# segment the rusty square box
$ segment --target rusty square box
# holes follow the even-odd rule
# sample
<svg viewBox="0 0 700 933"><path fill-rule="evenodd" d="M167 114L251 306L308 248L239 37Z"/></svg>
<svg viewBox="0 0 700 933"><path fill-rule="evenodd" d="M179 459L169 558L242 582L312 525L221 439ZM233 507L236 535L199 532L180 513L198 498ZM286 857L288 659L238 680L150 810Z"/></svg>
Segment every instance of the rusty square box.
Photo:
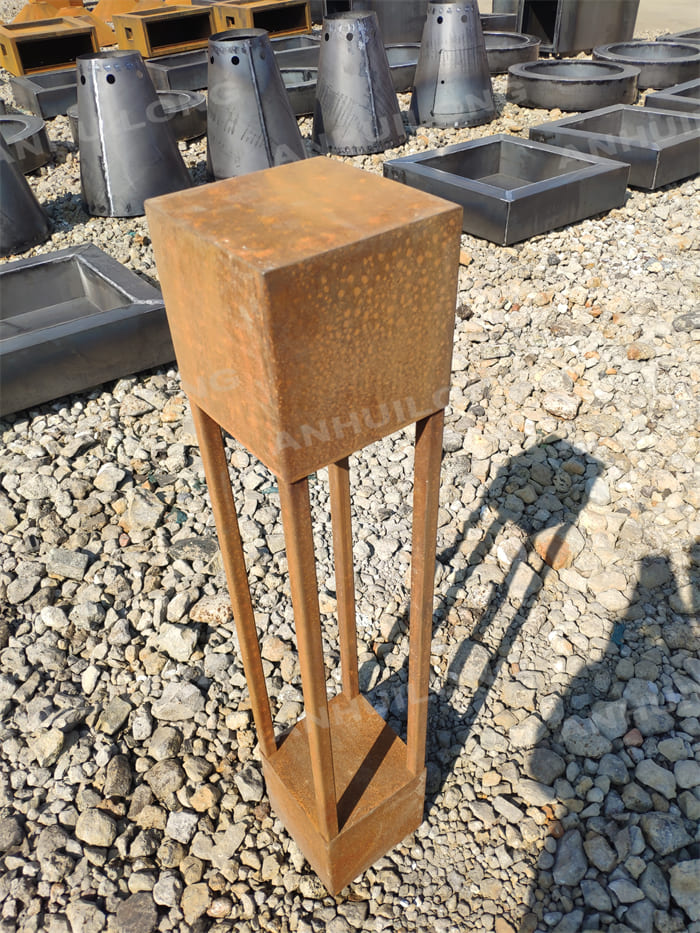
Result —
<svg viewBox="0 0 700 933"><path fill-rule="evenodd" d="M159 9L137 10L129 13L115 14L113 18L117 44L121 49L139 51L145 59L207 47L209 37L215 31L212 7L174 6Z"/></svg>
<svg viewBox="0 0 700 933"><path fill-rule="evenodd" d="M242 2L217 4L213 9L217 31L246 28L258 28L265 29L272 36L293 35L311 32L311 21L309 0L252 0L252 2Z"/></svg>
<svg viewBox="0 0 700 933"><path fill-rule="evenodd" d="M324 157L292 163L149 200L146 211L183 387L195 403L285 481L291 482L445 406L449 388L462 209L434 196Z"/></svg>
<svg viewBox="0 0 700 933"><path fill-rule="evenodd" d="M0 66L15 76L60 69L74 64L78 55L98 52L100 48L95 28L85 21L72 17L58 17L26 23L11 23L0 26Z"/></svg>

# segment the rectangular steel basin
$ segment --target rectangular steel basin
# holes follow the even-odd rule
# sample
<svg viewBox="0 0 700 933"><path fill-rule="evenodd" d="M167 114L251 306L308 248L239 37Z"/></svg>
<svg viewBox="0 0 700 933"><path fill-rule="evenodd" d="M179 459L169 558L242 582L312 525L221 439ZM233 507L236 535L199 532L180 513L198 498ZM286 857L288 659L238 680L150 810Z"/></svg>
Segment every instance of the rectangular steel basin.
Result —
<svg viewBox="0 0 700 933"><path fill-rule="evenodd" d="M180 90L197 90L206 89L208 85L208 58L206 49L201 49L145 60L146 67L157 91Z"/></svg>
<svg viewBox="0 0 700 933"><path fill-rule="evenodd" d="M0 416L98 385L104 382L172 361L174 352L160 292L93 245L89 244L0 265L0 291L3 297L0 313Z"/></svg>
<svg viewBox="0 0 700 933"><path fill-rule="evenodd" d="M310 34L275 37L271 37L270 42L275 53L282 51L300 49L319 46L319 37L314 37Z"/></svg>
<svg viewBox="0 0 700 933"><path fill-rule="evenodd" d="M69 107L77 102L77 69L72 67L41 73L35 73L30 76L10 76L10 82L16 106L20 109L30 112L46 120L56 116L66 114Z"/></svg>
<svg viewBox="0 0 700 933"><path fill-rule="evenodd" d="M540 52L561 55L590 50L599 45L632 40L640 0L519 0L516 32L535 36L541 39Z"/></svg>
<svg viewBox="0 0 700 933"><path fill-rule="evenodd" d="M700 114L673 112L633 106L618 105L530 128L531 139L562 146L581 152L608 157L630 165L629 185L651 190L698 173L700 169Z"/></svg>
<svg viewBox="0 0 700 933"><path fill-rule="evenodd" d="M694 113L700 113L700 78L667 88L661 91L647 94L645 101L645 106L657 109L679 111Z"/></svg>
<svg viewBox="0 0 700 933"><path fill-rule="evenodd" d="M629 168L625 164L506 135L497 135L384 162L384 175L459 204L464 208L463 231L505 245L513 243L621 205L624 201Z"/></svg>

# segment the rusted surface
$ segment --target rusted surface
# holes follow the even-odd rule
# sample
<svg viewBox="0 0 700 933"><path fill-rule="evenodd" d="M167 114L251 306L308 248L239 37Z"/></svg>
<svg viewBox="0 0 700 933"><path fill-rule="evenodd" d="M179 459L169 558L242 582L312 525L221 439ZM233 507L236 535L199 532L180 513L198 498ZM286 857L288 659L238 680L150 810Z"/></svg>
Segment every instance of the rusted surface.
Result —
<svg viewBox="0 0 700 933"><path fill-rule="evenodd" d="M416 424L411 577L410 639L408 695L408 720L407 724L408 768L415 774L420 774L425 766L426 731L427 727L430 647L432 632L432 605L434 586L439 484L444 414L443 409Z"/></svg>
<svg viewBox="0 0 700 933"><path fill-rule="evenodd" d="M195 402L281 478L292 482L446 405L449 382L461 211L445 201L329 159L317 158L286 165L148 201L146 210L183 385Z"/></svg>
<svg viewBox="0 0 700 933"><path fill-rule="evenodd" d="M359 693L359 684L354 582L349 465L348 457L337 463L328 466L336 587L342 682L343 692L351 699Z"/></svg>
<svg viewBox="0 0 700 933"><path fill-rule="evenodd" d="M120 49L139 51L144 58L148 58L188 51L193 49L206 48L209 37L214 31L213 14L209 7L176 6L167 6L160 9L138 9L127 13L113 14L113 23L116 35L116 41Z"/></svg>
<svg viewBox="0 0 700 933"><path fill-rule="evenodd" d="M263 759L263 769L271 804L330 893L336 893L420 825L423 815L425 772L415 775L407 768L407 747L360 694L352 700L342 694L332 699L329 706L338 810L339 833L330 840L324 839L316 820L306 720L300 721L283 741L278 752L270 759Z"/></svg>
<svg viewBox="0 0 700 933"><path fill-rule="evenodd" d="M192 414L199 442L223 560L246 678L249 689L253 715L263 755L270 756L276 749L276 745L249 588L243 551L220 427L193 403Z"/></svg>
<svg viewBox="0 0 700 933"><path fill-rule="evenodd" d="M326 687L326 678L320 624L314 552L308 488L308 480L304 478L291 485L280 480L279 488L300 666L306 718L305 722L312 779L314 819L319 831L324 839L329 840L337 834L338 828L334 766Z"/></svg>
<svg viewBox="0 0 700 933"><path fill-rule="evenodd" d="M16 76L44 71L55 70L74 64L78 55L99 51L99 44L95 29L91 24L79 17L58 17L49 19L39 20L29 23L13 23L0 25L0 66Z"/></svg>
<svg viewBox="0 0 700 933"><path fill-rule="evenodd" d="M424 766L434 561L443 416L448 393L462 211L446 202L330 160L314 158L148 201L147 214L183 385L190 396L227 573L261 745L264 773L272 806L330 892L335 893L421 824L426 774ZM416 441L409 682L408 738L406 745L359 694L348 453L415 421ZM278 480L306 715L277 744L274 739L220 425L270 467ZM307 475L326 463L329 468L343 691L328 703L320 621Z"/></svg>
<svg viewBox="0 0 700 933"><path fill-rule="evenodd" d="M217 30L225 30L247 28L263 28L272 36L281 36L310 33L311 26L310 6L308 0L252 0L252 2L236 2L217 4L214 8L214 16Z"/></svg>

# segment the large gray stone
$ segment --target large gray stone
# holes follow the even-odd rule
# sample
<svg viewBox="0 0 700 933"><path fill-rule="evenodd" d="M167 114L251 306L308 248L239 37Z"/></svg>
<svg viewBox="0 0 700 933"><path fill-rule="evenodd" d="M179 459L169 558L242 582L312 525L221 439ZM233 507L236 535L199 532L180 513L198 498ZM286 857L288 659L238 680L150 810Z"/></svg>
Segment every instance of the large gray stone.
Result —
<svg viewBox="0 0 700 933"><path fill-rule="evenodd" d="M670 868L670 891L673 899L685 912L692 922L700 921L700 859L678 862Z"/></svg>
<svg viewBox="0 0 700 933"><path fill-rule="evenodd" d="M556 884L574 886L578 884L585 875L588 868L588 862L583 847L581 835L578 830L568 830L561 839L558 844L555 862L553 868L553 877Z"/></svg>
<svg viewBox="0 0 700 933"><path fill-rule="evenodd" d="M564 721L561 731L561 737L569 753L589 758L598 759L612 751L612 742L600 733L592 720L588 718L584 719L578 716L573 716Z"/></svg>
<svg viewBox="0 0 700 933"><path fill-rule="evenodd" d="M642 815L640 823L648 843L658 855L665 856L691 843L692 839L686 831L681 818L670 814L654 812Z"/></svg>
<svg viewBox="0 0 700 933"><path fill-rule="evenodd" d="M115 839L117 834L117 826L115 820L105 812L96 808L88 808L78 816L75 831L77 838L88 845L100 847L109 847Z"/></svg>

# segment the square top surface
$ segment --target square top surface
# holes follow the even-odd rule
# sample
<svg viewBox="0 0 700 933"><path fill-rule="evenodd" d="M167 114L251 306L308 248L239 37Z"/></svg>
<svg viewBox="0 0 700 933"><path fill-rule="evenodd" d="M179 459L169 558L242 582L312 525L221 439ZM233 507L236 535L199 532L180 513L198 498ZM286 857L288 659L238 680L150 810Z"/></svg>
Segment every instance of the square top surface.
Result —
<svg viewBox="0 0 700 933"><path fill-rule="evenodd" d="M344 247L422 219L445 213L449 208L443 199L390 183L381 177L324 157L317 157L199 187L179 191L147 201L148 218L167 212L172 223L179 227L196 230L199 237L214 244L228 255L262 273L298 263L324 252Z"/></svg>

